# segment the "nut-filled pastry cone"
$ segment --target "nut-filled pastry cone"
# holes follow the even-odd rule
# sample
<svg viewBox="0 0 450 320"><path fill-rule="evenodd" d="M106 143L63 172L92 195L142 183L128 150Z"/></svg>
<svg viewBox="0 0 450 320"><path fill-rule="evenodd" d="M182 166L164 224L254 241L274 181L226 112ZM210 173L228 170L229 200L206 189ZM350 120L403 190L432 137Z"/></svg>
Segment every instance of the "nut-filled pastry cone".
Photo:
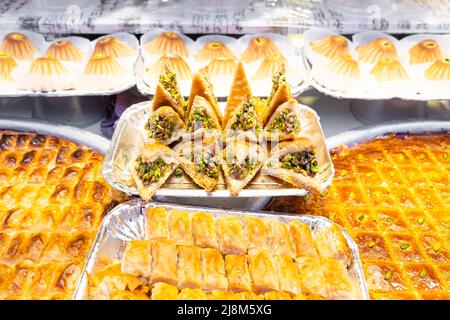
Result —
<svg viewBox="0 0 450 320"><path fill-rule="evenodd" d="M159 140L162 144L168 145L177 140L179 140L182 135L184 127L184 123L177 112L175 112L173 108L169 106L163 106L152 112L149 117L145 125L146 134L148 139L152 139Z"/></svg>
<svg viewBox="0 0 450 320"><path fill-rule="evenodd" d="M264 131L266 137L270 142L275 140L282 141L298 138L301 131L301 116L297 101L294 99L292 99L280 105L274 112L265 126Z"/></svg>
<svg viewBox="0 0 450 320"><path fill-rule="evenodd" d="M195 135L200 132L217 132L221 135L222 128L219 120L216 113L207 100L201 96L196 96L193 101L193 103L186 121L187 125L187 131Z"/></svg>
<svg viewBox="0 0 450 320"><path fill-rule="evenodd" d="M176 76L170 69L166 67L166 70L160 75L159 80L155 92L153 100L153 110L157 110L159 108L163 106L170 106L180 115L181 119L184 119L186 112L186 104L184 99L180 92Z"/></svg>
<svg viewBox="0 0 450 320"><path fill-rule="evenodd" d="M258 141L260 136L262 132L262 125L259 118L256 108L257 104L257 100L253 98L249 98L241 103L233 112L229 118L226 124L224 133L226 138L231 137L238 137L247 139L251 141Z"/></svg>

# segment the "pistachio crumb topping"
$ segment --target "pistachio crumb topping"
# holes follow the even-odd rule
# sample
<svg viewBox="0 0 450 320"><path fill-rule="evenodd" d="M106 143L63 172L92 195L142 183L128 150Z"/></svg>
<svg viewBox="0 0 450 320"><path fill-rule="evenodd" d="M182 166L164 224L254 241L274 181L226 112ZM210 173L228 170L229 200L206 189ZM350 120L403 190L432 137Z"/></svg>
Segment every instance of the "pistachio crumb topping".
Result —
<svg viewBox="0 0 450 320"><path fill-rule="evenodd" d="M145 129L148 130L148 134L149 138L158 139L163 140L171 138L175 129L175 121L167 116L162 115L157 113L153 113L149 118L145 126Z"/></svg>
<svg viewBox="0 0 450 320"><path fill-rule="evenodd" d="M136 165L135 169L139 178L144 185L148 185L152 183L156 183L157 182L170 171L170 165L165 162L162 158L157 158L156 160L149 162L144 162L141 156L138 156L136 160Z"/></svg>
<svg viewBox="0 0 450 320"><path fill-rule="evenodd" d="M316 154L314 150L310 149L311 150L306 150L285 155L280 159L281 163L281 168L294 170L294 172L302 174L308 176L315 176L319 172L319 168L318 163L316 158Z"/></svg>

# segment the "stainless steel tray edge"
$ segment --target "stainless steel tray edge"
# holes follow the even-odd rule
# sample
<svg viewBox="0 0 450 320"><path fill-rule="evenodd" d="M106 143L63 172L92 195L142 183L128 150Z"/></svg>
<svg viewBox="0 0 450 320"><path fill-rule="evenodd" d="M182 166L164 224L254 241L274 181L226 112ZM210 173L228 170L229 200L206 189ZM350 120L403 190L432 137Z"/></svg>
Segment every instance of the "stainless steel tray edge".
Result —
<svg viewBox="0 0 450 320"><path fill-rule="evenodd" d="M84 300L88 284L87 273L91 272L95 264L95 260L102 241L107 231L107 227L110 223L113 216L120 213L121 210L134 209L141 210L141 216L145 208L162 206L169 209L174 209L192 211L202 211L220 215L252 215L260 218L273 219L297 219L311 227L313 231L319 223L329 227L333 222L322 216L302 215L287 213L280 214L276 213L271 213L266 211L228 210L206 207L196 207L183 205L169 204L154 202L145 202L140 199L134 199L117 206L106 215L101 224L78 283L77 288L73 296L73 300ZM343 228L338 225L343 233L353 257L352 270L358 282L362 300L370 300L370 299L362 266L357 245L351 237Z"/></svg>

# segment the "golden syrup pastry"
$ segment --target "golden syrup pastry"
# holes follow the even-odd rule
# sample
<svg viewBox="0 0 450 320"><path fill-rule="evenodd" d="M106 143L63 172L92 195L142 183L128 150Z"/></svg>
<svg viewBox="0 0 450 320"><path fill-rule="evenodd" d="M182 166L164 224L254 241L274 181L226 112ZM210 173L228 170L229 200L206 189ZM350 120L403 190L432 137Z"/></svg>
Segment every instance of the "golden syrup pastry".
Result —
<svg viewBox="0 0 450 320"><path fill-rule="evenodd" d="M34 55L37 53L37 50L29 38L23 34L19 33L10 33L5 36L2 42L0 51L5 52L17 60L32 60Z"/></svg>
<svg viewBox="0 0 450 320"><path fill-rule="evenodd" d="M164 183L174 171L178 168L179 164L176 154L172 149L159 142L156 141L145 145L137 157L133 165L132 174L135 183L140 196L145 200L149 200Z"/></svg>
<svg viewBox="0 0 450 320"><path fill-rule="evenodd" d="M281 52L275 43L270 39L266 37L254 37L249 43L247 47L241 56L242 61L247 64L255 61L261 59L272 57L276 55L282 56Z"/></svg>
<svg viewBox="0 0 450 320"><path fill-rule="evenodd" d="M1 165L0 194L0 299L71 299L101 220L108 210L125 197L114 190L102 179L101 168L103 156L95 151L60 138L33 133L4 130L0 132L0 159Z"/></svg>
<svg viewBox="0 0 450 320"><path fill-rule="evenodd" d="M248 142L243 139L238 139L234 140L230 139L227 143L226 147L223 151L222 169L227 187L232 196L237 196L242 189L253 179L260 169L263 163L264 159L260 146L254 143Z"/></svg>
<svg viewBox="0 0 450 320"><path fill-rule="evenodd" d="M330 59L334 59L340 56L349 54L349 48L347 40L345 37L337 35L331 35L319 40L309 43L310 47L314 52L325 56Z"/></svg>
<svg viewBox="0 0 450 320"><path fill-rule="evenodd" d="M12 70L17 66L17 64L14 58L7 53L5 52L0 52L0 81L5 81L9 82L13 81L13 79L11 75Z"/></svg>
<svg viewBox="0 0 450 320"><path fill-rule="evenodd" d="M144 45L144 49L150 54L155 55L178 55L185 58L189 57L189 53L187 48L182 37L176 33L170 32L163 32L150 41Z"/></svg>
<svg viewBox="0 0 450 320"><path fill-rule="evenodd" d="M188 116L193 105L194 101L198 96L204 99L197 102L204 104L205 99L215 113L215 115L218 120L220 125L222 125L223 118L222 113L220 109L218 104L218 100L214 93L214 89L213 85L208 76L207 70L203 69L194 75L192 82L188 101L187 105L187 109L186 116Z"/></svg>
<svg viewBox="0 0 450 320"><path fill-rule="evenodd" d="M209 76L212 77L223 77L232 76L235 72L237 64L236 60L230 59L214 59L209 62L207 66L207 71Z"/></svg>
<svg viewBox="0 0 450 320"><path fill-rule="evenodd" d="M212 107L205 98L199 95L195 95L187 120L187 131L193 133L201 131L213 132L212 131L222 132L222 127L216 113Z"/></svg>
<svg viewBox="0 0 450 320"><path fill-rule="evenodd" d="M96 42L93 54L101 54L105 56L108 56L112 58L126 58L132 56L136 54L136 49L121 41L117 38L112 36L107 36L100 39Z"/></svg>
<svg viewBox="0 0 450 320"><path fill-rule="evenodd" d="M262 80L268 78L270 78L277 72L282 68L285 68L286 60L283 56L279 55L274 55L263 60L253 76L252 75L252 80Z"/></svg>
<svg viewBox="0 0 450 320"><path fill-rule="evenodd" d="M192 73L191 69L188 64L181 56L177 55L164 55L159 58L149 69L148 67L147 73L151 75L156 77L165 71L166 68L168 68L174 72L180 80L188 80L192 79Z"/></svg>
<svg viewBox="0 0 450 320"><path fill-rule="evenodd" d="M427 39L422 41L411 47L409 51L410 59L410 65L425 63L430 62L434 62L443 58L444 57L444 53L437 41L431 39Z"/></svg>
<svg viewBox="0 0 450 320"><path fill-rule="evenodd" d="M101 76L118 76L125 75L129 72L117 62L113 57L105 55L101 53L96 53L90 58L86 66L84 71L84 75Z"/></svg>
<svg viewBox="0 0 450 320"><path fill-rule="evenodd" d="M237 60L237 58L233 51L227 47L224 43L218 41L214 41L206 44L204 46L197 54L194 58L198 61L211 61L217 59L225 59L235 61Z"/></svg>
<svg viewBox="0 0 450 320"><path fill-rule="evenodd" d="M430 67L426 69L425 73L425 77L427 80L436 81L450 81L450 58L444 58L433 63Z"/></svg>
<svg viewBox="0 0 450 320"><path fill-rule="evenodd" d="M46 56L50 56L62 61L67 61L78 62L82 60L85 54L72 42L68 40L62 40L58 40L52 43L49 47L46 52Z"/></svg>
<svg viewBox="0 0 450 320"><path fill-rule="evenodd" d="M264 109L259 112L262 124L265 125L269 119L274 113L277 108L284 103L292 99L290 85L287 83L284 65L282 65L278 71L272 75L272 86L271 91L267 99L267 105Z"/></svg>
<svg viewBox="0 0 450 320"><path fill-rule="evenodd" d="M409 77L406 71L398 60L395 60L388 58L382 60L379 60L370 72L370 75L373 76L376 81L384 82L397 81L408 80Z"/></svg>
<svg viewBox="0 0 450 320"><path fill-rule="evenodd" d="M347 78L356 79L360 79L360 70L359 63L349 54L338 56L329 62L328 66L329 70L340 76Z"/></svg>
<svg viewBox="0 0 450 320"><path fill-rule="evenodd" d="M252 96L250 85L247 78L243 64L239 62L236 68L232 84L228 98L226 104L224 118L222 124L224 128L226 125L234 110L244 102Z"/></svg>
<svg viewBox="0 0 450 320"><path fill-rule="evenodd" d="M149 116L145 125L146 136L150 140L157 140L166 145L168 145L175 141L179 140L182 136L185 125L183 121L180 117L178 113L171 107L167 106L163 106L152 112Z"/></svg>
<svg viewBox="0 0 450 320"><path fill-rule="evenodd" d="M342 235L339 227L334 224L322 230L324 236L317 241L310 228L301 222L293 220L289 223L279 220L268 220L252 216L228 215L218 216L205 212L193 212L158 207L146 209L147 230L144 240L133 240L127 243L121 258L98 267L90 276L88 292L89 298L114 299L193 299L197 300L214 299L265 300L280 299L335 299L352 298L355 279L343 262L341 252L347 252L347 247L340 247ZM322 241L326 238L331 241L337 240L338 244Z"/></svg>
<svg viewBox="0 0 450 320"><path fill-rule="evenodd" d="M258 141L262 134L263 127L256 110L257 100L253 98L249 98L251 99L246 100L234 110L225 126L224 133L225 138L236 138L238 139L242 137L253 142Z"/></svg>
<svg viewBox="0 0 450 320"><path fill-rule="evenodd" d="M367 44L357 47L356 50L358 54L359 61L363 63L367 63L374 64L382 60L390 59L392 61L398 59L397 49L392 41L388 39L384 38L379 38L374 40Z"/></svg>
<svg viewBox="0 0 450 320"><path fill-rule="evenodd" d="M341 146L332 151L332 158L336 172L332 183L325 193L304 198L278 198L266 210L281 212L304 213L325 216L338 223L348 232L358 245L370 295L374 299L450 299L449 289L450 252L449 254L450 206L449 172L450 166L450 132L417 134L390 134L351 146ZM320 242L331 244L325 238ZM325 254L329 257L337 257L333 254ZM323 255L324 248L317 250Z"/></svg>
<svg viewBox="0 0 450 320"><path fill-rule="evenodd" d="M291 99L278 107L270 118L265 126L264 131L265 137L270 141L283 141L298 138L300 138L300 133L302 129L301 122L301 115L298 103L295 99Z"/></svg>
<svg viewBox="0 0 450 320"><path fill-rule="evenodd" d="M59 76L63 75L68 74L68 70L64 67L58 59L49 56L47 57L41 57L34 60L30 66L28 72L31 74L46 76Z"/></svg>
<svg viewBox="0 0 450 320"><path fill-rule="evenodd" d="M180 92L180 88L179 88L176 74L173 72L166 65L166 70L159 76L159 80L154 95L152 109L156 110L161 107L165 106L169 106L173 108L179 115L182 120L184 120L186 116L187 108L187 104L184 99Z"/></svg>
<svg viewBox="0 0 450 320"><path fill-rule="evenodd" d="M320 169L316 151L313 145L308 139L301 138L291 141L286 141L282 142L276 146L271 151L270 157L264 167L264 172L267 174L285 181L297 187L306 189L314 193L320 193L321 191L320 181L318 179Z"/></svg>

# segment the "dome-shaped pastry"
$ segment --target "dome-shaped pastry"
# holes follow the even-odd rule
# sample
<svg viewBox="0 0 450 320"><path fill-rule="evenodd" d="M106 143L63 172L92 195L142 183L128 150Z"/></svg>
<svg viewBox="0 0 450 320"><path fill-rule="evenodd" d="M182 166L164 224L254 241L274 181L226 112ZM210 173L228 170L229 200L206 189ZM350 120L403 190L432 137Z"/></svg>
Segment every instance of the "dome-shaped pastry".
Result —
<svg viewBox="0 0 450 320"><path fill-rule="evenodd" d="M270 78L287 63L284 57L279 55L275 55L264 59L255 73L252 78L252 80L260 80L268 78Z"/></svg>
<svg viewBox="0 0 450 320"><path fill-rule="evenodd" d="M442 59L444 54L440 46L436 41L431 39L421 41L409 49L410 57L410 64L417 64L429 62L433 62L437 60Z"/></svg>
<svg viewBox="0 0 450 320"><path fill-rule="evenodd" d="M94 55L99 53L114 58L123 58L135 55L136 54L136 50L130 46L124 43L118 39L110 36L107 36L102 38L97 41L94 50Z"/></svg>
<svg viewBox="0 0 450 320"><path fill-rule="evenodd" d="M196 56L196 61L210 61L216 59L224 59L237 60L236 56L224 43L216 41L208 43L200 50Z"/></svg>
<svg viewBox="0 0 450 320"><path fill-rule="evenodd" d="M226 76L232 76L234 73L237 63L235 60L231 59L215 59L210 62L207 66L207 70L209 77Z"/></svg>
<svg viewBox="0 0 450 320"><path fill-rule="evenodd" d="M339 75L349 78L355 78L355 79L360 77L360 69L359 64L350 54L341 55L337 56L329 62L328 67L331 71Z"/></svg>
<svg viewBox="0 0 450 320"><path fill-rule="evenodd" d="M244 63L250 63L259 59L267 58L276 55L282 55L279 49L276 45L271 39L264 37L254 37L249 43L246 49L243 53L241 57Z"/></svg>
<svg viewBox="0 0 450 320"><path fill-rule="evenodd" d="M450 81L450 58L444 58L433 63L425 72L425 77L427 80L438 81Z"/></svg>
<svg viewBox="0 0 450 320"><path fill-rule="evenodd" d="M76 62L81 60L84 55L82 51L72 42L68 40L62 39L64 40L58 40L52 43L47 50L46 53L47 56L51 56L62 61L72 61Z"/></svg>
<svg viewBox="0 0 450 320"><path fill-rule="evenodd" d="M316 41L312 42L309 44L312 50L317 53L321 54L330 59L332 59L338 56L348 54L349 52L349 48L348 43L345 37L336 35L332 35Z"/></svg>
<svg viewBox="0 0 450 320"><path fill-rule="evenodd" d="M13 81L11 74L12 70L17 66L17 64L13 57L11 57L8 53L4 52L0 52L0 81Z"/></svg>
<svg viewBox="0 0 450 320"><path fill-rule="evenodd" d="M182 37L176 33L170 32L164 32L159 35L147 43L144 47L146 51L150 54L155 55L178 55L184 57L188 57L189 53L187 48Z"/></svg>
<svg viewBox="0 0 450 320"><path fill-rule="evenodd" d="M46 76L58 76L67 74L68 70L63 66L59 60L49 56L37 58L33 61L29 68L28 72L31 74Z"/></svg>
<svg viewBox="0 0 450 320"><path fill-rule="evenodd" d="M192 73L190 68L188 64L182 57L178 56L170 56L164 55L159 59L146 71L156 78L160 76L159 75L165 71L167 66L172 72L176 74L179 80L190 80L192 77Z"/></svg>
<svg viewBox="0 0 450 320"><path fill-rule="evenodd" d="M359 60L364 63L372 63L370 64L376 63L381 60L388 58L392 60L397 60L398 58L397 50L394 44L391 40L384 38L379 38L365 45L360 46L356 48L358 55Z"/></svg>
<svg viewBox="0 0 450 320"><path fill-rule="evenodd" d="M108 56L98 53L92 56L89 60L85 68L84 73L86 75L122 75L127 73L127 70L120 65L115 59L110 56Z"/></svg>
<svg viewBox="0 0 450 320"><path fill-rule="evenodd" d="M24 35L20 33L10 33L5 36L2 43L1 51L8 53L9 55L18 60L32 60L34 55L37 51L30 39Z"/></svg>
<svg viewBox="0 0 450 320"><path fill-rule="evenodd" d="M398 60L389 58L384 58L386 59L379 60L377 64L373 68L370 73L375 79L375 80L383 82L388 81L395 81L408 80L409 76L401 64Z"/></svg>

